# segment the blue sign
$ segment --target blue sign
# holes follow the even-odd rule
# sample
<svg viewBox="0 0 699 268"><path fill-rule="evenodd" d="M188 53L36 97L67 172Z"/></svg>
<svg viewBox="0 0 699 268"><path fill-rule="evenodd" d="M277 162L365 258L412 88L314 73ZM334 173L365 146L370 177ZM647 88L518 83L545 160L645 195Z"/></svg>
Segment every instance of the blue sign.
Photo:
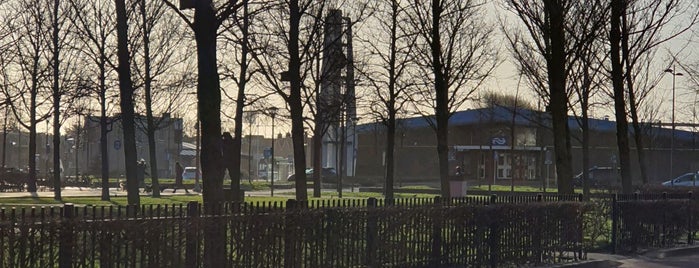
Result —
<svg viewBox="0 0 699 268"><path fill-rule="evenodd" d="M504 137L494 137L493 139L492 137L491 144L494 145L507 145L507 139Z"/></svg>
<svg viewBox="0 0 699 268"><path fill-rule="evenodd" d="M121 141L119 140L115 140L113 145L115 150L120 150L121 146Z"/></svg>
<svg viewBox="0 0 699 268"><path fill-rule="evenodd" d="M271 158L272 154L272 152L271 148L265 148L263 152L263 155L265 159L267 159Z"/></svg>

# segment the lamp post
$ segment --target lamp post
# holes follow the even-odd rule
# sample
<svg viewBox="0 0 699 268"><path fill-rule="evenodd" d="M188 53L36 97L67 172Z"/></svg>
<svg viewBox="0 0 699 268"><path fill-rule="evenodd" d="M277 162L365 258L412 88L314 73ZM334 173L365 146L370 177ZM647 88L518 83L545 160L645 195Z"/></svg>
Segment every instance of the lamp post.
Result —
<svg viewBox="0 0 699 268"><path fill-rule="evenodd" d="M676 71L673 65L673 68L669 68L665 70L666 73L670 73L672 76L672 100L671 123L671 131L672 129L671 138L670 163L670 177L673 177L674 172L673 168L674 160L674 153L675 145L674 143L675 137L675 85L677 76L682 76L683 74Z"/></svg>
<svg viewBox="0 0 699 268"><path fill-rule="evenodd" d="M274 174L275 154L274 150L275 144L275 134L274 129L275 123L275 119L278 109L277 107L272 107L269 109L269 113L272 120L272 135L271 156L271 168L270 183L271 181L270 190L271 196L273 196L274 192Z"/></svg>

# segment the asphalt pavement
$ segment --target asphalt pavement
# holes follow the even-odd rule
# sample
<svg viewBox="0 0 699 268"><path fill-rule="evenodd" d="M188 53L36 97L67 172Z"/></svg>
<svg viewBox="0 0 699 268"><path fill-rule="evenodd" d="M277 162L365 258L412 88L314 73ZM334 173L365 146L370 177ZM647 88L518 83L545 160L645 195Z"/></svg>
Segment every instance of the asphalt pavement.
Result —
<svg viewBox="0 0 699 268"><path fill-rule="evenodd" d="M558 266L559 267L594 268L610 267L631 268L692 268L699 267L699 247L695 246L683 247L650 251L644 254L633 255L631 256L594 253L588 253L588 260L583 262Z"/></svg>

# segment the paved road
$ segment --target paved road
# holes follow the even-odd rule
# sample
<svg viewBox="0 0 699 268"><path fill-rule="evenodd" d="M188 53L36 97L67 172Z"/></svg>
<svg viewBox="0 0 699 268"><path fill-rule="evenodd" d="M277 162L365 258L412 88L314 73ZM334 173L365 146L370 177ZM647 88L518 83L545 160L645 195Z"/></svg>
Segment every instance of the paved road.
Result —
<svg viewBox="0 0 699 268"><path fill-rule="evenodd" d="M594 265L589 267L609 267L634 268L690 268L699 267L699 252L693 254L678 256L661 258L657 258L649 256L645 256L641 255L632 257L616 255L600 254L589 254L587 258L599 260L610 260L609 265ZM589 266L584 265L581 267L587 267Z"/></svg>
<svg viewBox="0 0 699 268"><path fill-rule="evenodd" d="M699 254L694 255L672 257L660 259L656 259L642 256L624 260L621 261L622 265L617 267L630 268L647 268L682 267L682 268L686 267L688 268L699 267Z"/></svg>

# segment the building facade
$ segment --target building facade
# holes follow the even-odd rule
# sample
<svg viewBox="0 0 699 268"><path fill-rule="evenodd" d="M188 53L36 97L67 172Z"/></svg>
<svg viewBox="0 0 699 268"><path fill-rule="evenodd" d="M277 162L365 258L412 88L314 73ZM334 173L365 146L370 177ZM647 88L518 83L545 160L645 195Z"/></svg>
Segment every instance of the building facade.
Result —
<svg viewBox="0 0 699 268"><path fill-rule="evenodd" d="M166 113L159 117L155 117L154 121L159 123L155 132L156 154L158 169L159 178L174 178L175 164L179 159L182 148L182 133L183 119L173 117ZM85 116L83 131L86 140L82 147L84 158L78 157L81 163L84 174L99 176L101 168L100 131L99 117L91 116ZM123 148L123 129L121 123L117 116L109 119L112 123L107 134L107 153L109 157L109 173L111 177L122 177L125 173L125 164ZM136 131L136 141L137 159L144 159L149 166L146 172L150 172L150 156L148 139L146 133L146 116L137 115L135 119Z"/></svg>
<svg viewBox="0 0 699 268"><path fill-rule="evenodd" d="M453 176L458 165L463 172L463 179L487 183L513 180L526 183L543 183L548 179L553 187L556 180L555 162L551 124L546 113L528 110L495 107L456 112L450 119L449 144L450 172ZM420 117L403 119L398 122L395 153L396 181L437 181L439 176L435 133L428 123L429 118ZM685 173L699 171L699 153L696 132L676 130L674 135L673 172L669 173L672 130L645 124L643 136L647 161L646 166L651 183L659 182ZM358 145L357 176L374 177L379 180L383 179L385 167L385 126L375 123L358 126ZM616 139L616 123L607 119L594 119L590 118L590 167L618 167L618 154ZM582 172L582 146L581 129L577 118L569 116L569 126L571 133L573 168L575 174ZM636 184L640 183L639 166L636 149L631 138L632 175Z"/></svg>

